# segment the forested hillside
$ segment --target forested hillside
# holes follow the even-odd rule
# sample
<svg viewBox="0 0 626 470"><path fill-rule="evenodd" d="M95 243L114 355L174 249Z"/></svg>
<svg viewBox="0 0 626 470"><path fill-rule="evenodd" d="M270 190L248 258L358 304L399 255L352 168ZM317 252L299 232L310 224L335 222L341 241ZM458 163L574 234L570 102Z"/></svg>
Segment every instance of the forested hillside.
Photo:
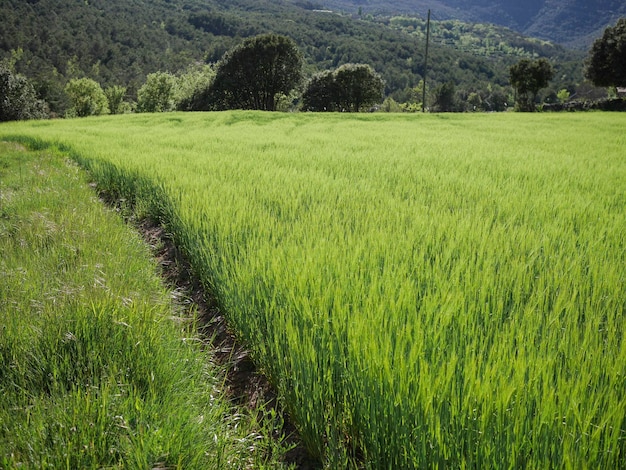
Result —
<svg viewBox="0 0 626 470"><path fill-rule="evenodd" d="M332 69L349 62L370 64L386 81L385 94L401 102L410 100L424 74L425 22L415 18L363 17L318 11L316 4L307 1L197 0L21 0L4 0L0 5L0 15L3 19L0 31L0 58L13 57L16 70L32 80L42 98L49 102L53 112L62 113L66 106L63 86L69 79L86 76L95 79L103 86L120 85L127 87L128 98L133 99L147 74L157 71L178 72L195 63L213 63L244 38L267 32L282 34L293 38L305 57L307 77L317 71ZM549 94L564 87L575 93L583 83L582 64L585 54L570 51L543 41L528 39L503 28L450 22L434 22L428 71L429 88L452 82L460 94L508 86L508 67L522 57L547 57L558 71Z"/></svg>
<svg viewBox="0 0 626 470"><path fill-rule="evenodd" d="M433 14L442 19L454 19L471 22L492 23L508 27L529 36L545 39L571 47L586 50L596 37L600 36L605 27L616 22L618 18L626 16L626 3L622 0L530 0L524 1L510 0L328 0L319 0L318 5L342 11L357 13L391 14L404 13L426 16L427 9L432 9Z"/></svg>

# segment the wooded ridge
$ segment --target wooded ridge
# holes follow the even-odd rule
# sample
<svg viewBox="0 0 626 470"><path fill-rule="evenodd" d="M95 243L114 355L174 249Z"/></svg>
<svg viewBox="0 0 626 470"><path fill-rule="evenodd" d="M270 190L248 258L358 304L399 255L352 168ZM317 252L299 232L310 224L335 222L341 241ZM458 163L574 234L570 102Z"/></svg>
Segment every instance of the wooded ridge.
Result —
<svg viewBox="0 0 626 470"><path fill-rule="evenodd" d="M621 17L626 15L626 4L621 0L599 0L592 2L588 0L436 0L319 0L319 4L335 10L358 13L359 9L362 13L389 14L405 13L426 15L427 10L431 9L435 16L444 19L455 19L468 22L491 23L507 27L529 36L552 41L566 46L583 50L587 50L595 38L601 35L603 29L614 23Z"/></svg>
<svg viewBox="0 0 626 470"><path fill-rule="evenodd" d="M0 5L3 26L0 30L0 59L13 57L16 70L32 80L38 93L49 103L53 111L62 112L67 105L62 87L72 78L87 76L96 80L103 86L123 85L132 100L148 74L157 71L179 72L192 64L217 62L225 52L247 37L270 32L292 37L305 57L305 75L309 77L318 71L335 69L345 63L365 63L374 68L385 79L385 94L400 102L408 101L424 75L425 20L413 16L359 15L318 11L318 3L305 1L197 0L34 0L5 0ZM555 78L547 95L566 87L573 95L584 86L582 71L585 52L573 51L548 42L526 37L502 27L449 20L433 21L428 73L429 87L452 83L465 94L494 87L508 87L508 68L522 57L545 57L555 66Z"/></svg>

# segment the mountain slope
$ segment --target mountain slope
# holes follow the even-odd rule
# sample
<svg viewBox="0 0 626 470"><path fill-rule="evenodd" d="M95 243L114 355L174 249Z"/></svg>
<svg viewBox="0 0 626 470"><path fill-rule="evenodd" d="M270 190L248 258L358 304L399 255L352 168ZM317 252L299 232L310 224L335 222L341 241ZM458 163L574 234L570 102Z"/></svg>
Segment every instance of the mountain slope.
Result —
<svg viewBox="0 0 626 470"><path fill-rule="evenodd" d="M424 75L425 25L423 21L405 28L382 18L358 19L351 16L315 11L317 4L303 0L119 0L2 0L0 4L0 16L3 20L0 30L0 59L15 55L17 70L34 80L41 96L48 101L55 112L62 113L65 106L63 88L68 79L85 76L95 79L104 86L121 85L127 87L132 100L148 74L157 71L179 72L195 62L217 62L226 50L241 42L243 38L269 32L286 35L294 39L305 57L307 75L351 62L368 63L382 75L386 83L386 93L398 100L405 100ZM432 89L443 83L453 82L459 89L471 91L508 85L508 67L522 57L546 57L556 66L559 80L554 86L571 88L582 82L582 55L536 40L530 40L503 28L465 26L459 23L433 29L428 78Z"/></svg>
<svg viewBox="0 0 626 470"><path fill-rule="evenodd" d="M571 47L586 49L596 37L600 36L604 28L616 22L619 17L626 16L626 3L622 0L528 0L524 1L512 0L401 0L397 1L381 0L318 0L320 4L329 8L353 12L357 11L379 13L409 13L425 15L429 8L437 18L446 19L450 18L474 22L489 22L512 28L527 35L552 41Z"/></svg>
<svg viewBox="0 0 626 470"><path fill-rule="evenodd" d="M606 27L615 24L620 17L626 16L626 3L622 0L546 0L543 6L530 23L526 25L522 32L528 35L550 39L572 47L587 48L596 38L600 37Z"/></svg>

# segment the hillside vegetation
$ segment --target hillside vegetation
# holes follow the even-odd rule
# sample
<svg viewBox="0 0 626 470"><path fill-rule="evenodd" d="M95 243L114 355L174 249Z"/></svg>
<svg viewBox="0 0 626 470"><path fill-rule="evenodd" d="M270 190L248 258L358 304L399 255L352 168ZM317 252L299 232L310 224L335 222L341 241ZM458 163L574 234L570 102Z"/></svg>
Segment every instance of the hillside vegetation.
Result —
<svg viewBox="0 0 626 470"><path fill-rule="evenodd" d="M147 2L136 0L41 0L30 2L7 0L0 4L3 26L0 30L0 56L16 58L16 70L34 81L37 91L57 114L63 114L69 105L63 88L69 79L85 76L95 79L104 87L118 85L127 87L127 99L135 100L137 91L144 82L147 74L157 71L180 72L195 63L215 63L227 51L246 37L268 32L278 33L293 38L304 55L308 77L318 70L332 69L349 62L370 64L386 81L385 93L402 102L408 101L424 74L424 21L413 19L403 23L388 17L359 17L314 11L306 2L240 0L229 2L210 0L158 0ZM428 73L429 84L433 90L440 84L452 82L462 94L508 85L508 67L522 56L548 57L557 69L556 79L547 95L567 87L573 95L583 84L582 70L583 54L567 51L561 47L523 37L508 30L491 26L470 26L455 22L444 22L434 28Z"/></svg>
<svg viewBox="0 0 626 470"><path fill-rule="evenodd" d="M458 20L474 23L491 23L507 27L531 37L540 38L581 50L587 50L594 39L601 35L603 29L616 22L618 18L626 16L626 4L620 0L601 0L593 2L586 0L532 0L528 1L508 0L403 0L396 1L381 0L318 0L318 4L338 10L352 13L361 12L387 15L400 13L425 16L427 10L431 9L434 15L445 20Z"/></svg>
<svg viewBox="0 0 626 470"><path fill-rule="evenodd" d="M119 188L129 201L161 201L163 221L207 288L212 290L234 329L278 390L309 449L331 468L361 467L368 468L623 468L626 454L626 310L626 241L624 237L626 194L625 115L617 113L526 115L520 113L432 115L225 112L217 113L177 113L2 124L0 135L57 142L88 168L101 186Z"/></svg>

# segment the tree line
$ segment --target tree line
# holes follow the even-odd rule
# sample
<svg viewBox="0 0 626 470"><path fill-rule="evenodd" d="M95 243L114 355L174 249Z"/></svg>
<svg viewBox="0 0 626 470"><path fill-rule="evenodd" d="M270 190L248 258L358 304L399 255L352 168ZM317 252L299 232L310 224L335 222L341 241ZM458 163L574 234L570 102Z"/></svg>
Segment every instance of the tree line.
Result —
<svg viewBox="0 0 626 470"><path fill-rule="evenodd" d="M192 65L180 73L158 72L148 74L145 82L138 90L136 103L125 101L126 88L121 86L110 86L104 89L95 80L86 77L70 79L64 89L69 105L65 113L65 117L75 117L132 112L205 111L235 109L250 109L270 111L294 108L299 95L312 96L308 88L314 87L315 79L304 86L304 92L298 92L303 82L303 57L294 41L287 37L275 34L264 34L247 39L226 53L216 65ZM339 68L335 74L338 78L331 95L325 103L318 97L316 103L327 110L359 112L364 108L383 101L384 81L370 66L362 64L348 64ZM16 73L9 61L3 61L0 67L0 92L7 97L0 108L0 120L43 118L46 110L45 103L37 99L33 86L24 76Z"/></svg>
<svg viewBox="0 0 626 470"><path fill-rule="evenodd" d="M422 80L414 89L405 103L398 103L391 97L384 98L386 81L370 65L359 63L343 64L335 69L319 72L304 82L304 58L295 41L285 36L271 33L250 37L231 49L214 65L192 65L180 73L156 72L149 75L138 91L136 104L126 101L126 87L114 85L103 88L95 80L86 77L70 79L63 90L70 104L65 113L68 117L130 112L160 112L176 110L189 111L235 109L325 111L359 112L376 106L385 111L419 111L424 84ZM514 101L519 111L535 111L539 91L547 86L554 76L554 67L544 58L534 60L525 58L509 68L509 81L515 95L511 97L500 87L488 87L486 93L470 93L460 98L453 81L440 84L431 92L431 110L439 112L477 110L503 111ZM614 87L626 84L626 19L620 19L614 27L608 27L591 49L586 64L585 75L595 86ZM27 78L16 72L14 66L21 52L16 50L10 59L0 62L0 121L40 118L48 114L47 104L38 98L34 88ZM561 101L569 98L569 91L563 88L556 96Z"/></svg>

